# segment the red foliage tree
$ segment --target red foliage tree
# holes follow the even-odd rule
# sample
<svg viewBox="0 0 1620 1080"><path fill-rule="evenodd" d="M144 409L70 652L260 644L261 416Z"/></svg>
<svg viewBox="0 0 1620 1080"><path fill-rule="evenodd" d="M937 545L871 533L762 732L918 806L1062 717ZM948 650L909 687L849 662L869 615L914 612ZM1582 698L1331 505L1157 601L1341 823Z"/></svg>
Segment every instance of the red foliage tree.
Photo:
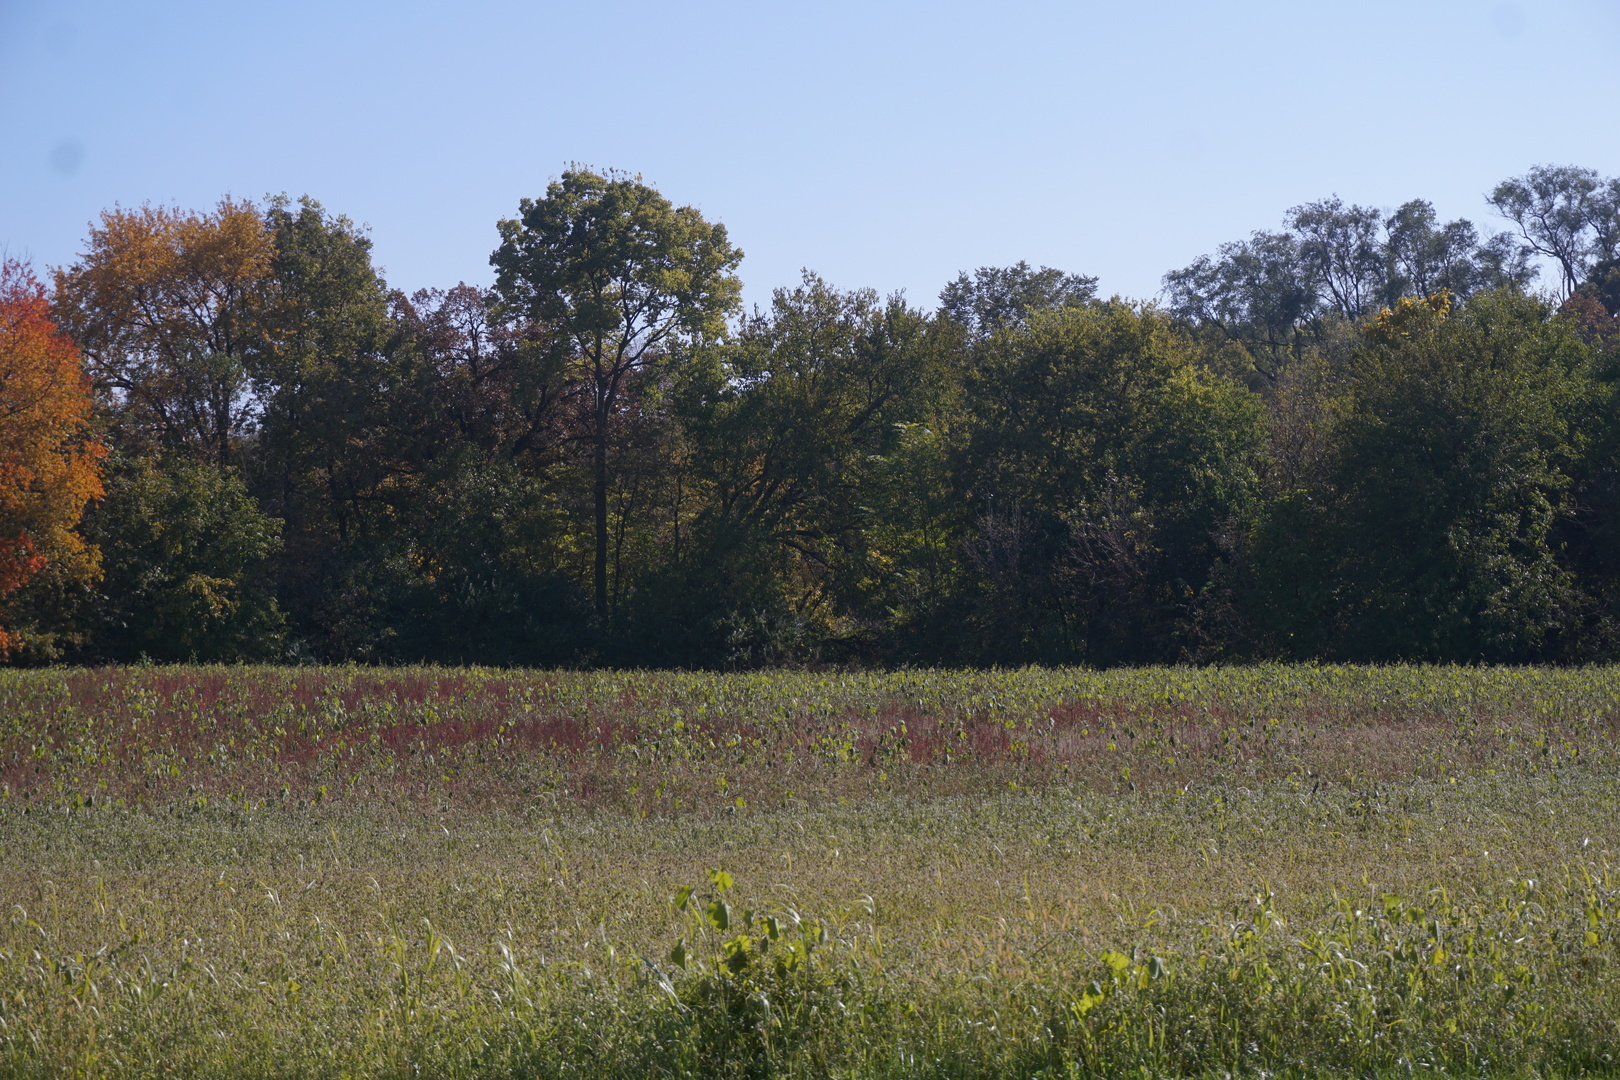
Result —
<svg viewBox="0 0 1620 1080"><path fill-rule="evenodd" d="M102 494L100 463L106 452L89 431L92 408L90 387L76 346L52 322L44 289L24 262L8 259L0 263L0 598L9 597L49 564L69 580L93 580L99 571L98 554L75 533L86 503ZM0 627L0 656L17 645L15 632Z"/></svg>

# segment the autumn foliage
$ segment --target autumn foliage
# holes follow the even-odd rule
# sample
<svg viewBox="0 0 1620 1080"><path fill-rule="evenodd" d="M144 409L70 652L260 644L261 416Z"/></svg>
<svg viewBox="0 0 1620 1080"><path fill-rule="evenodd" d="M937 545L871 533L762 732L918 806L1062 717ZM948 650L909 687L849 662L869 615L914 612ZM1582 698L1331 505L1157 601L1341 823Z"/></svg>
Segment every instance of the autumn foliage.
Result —
<svg viewBox="0 0 1620 1080"><path fill-rule="evenodd" d="M105 211L89 238L80 263L56 274L57 312L82 350L97 387L111 397L124 444L138 442L162 451L180 450L225 464L232 459L234 439L250 410L244 352L260 328L257 320L274 246L261 213L249 202L223 199L212 212L198 213L151 206Z"/></svg>
<svg viewBox="0 0 1620 1080"><path fill-rule="evenodd" d="M98 570L96 553L74 532L87 502L101 495L100 462L106 451L87 432L92 407L90 390L76 346L51 321L44 290L25 263L8 259L0 264L0 597L11 595L42 569L53 564L70 578L93 578ZM16 643L14 633L0 627L0 652L10 651Z"/></svg>

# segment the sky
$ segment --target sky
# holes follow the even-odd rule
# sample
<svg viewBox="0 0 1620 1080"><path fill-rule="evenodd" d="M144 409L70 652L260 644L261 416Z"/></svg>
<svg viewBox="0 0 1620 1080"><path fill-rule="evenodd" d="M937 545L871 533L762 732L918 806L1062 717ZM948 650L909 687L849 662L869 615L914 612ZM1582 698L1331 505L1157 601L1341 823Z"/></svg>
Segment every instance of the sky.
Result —
<svg viewBox="0 0 1620 1080"><path fill-rule="evenodd" d="M488 284L497 223L573 164L638 174L677 204L696 206L743 250L744 299L758 305L809 268L839 287L871 287L931 309L942 286L961 270L1026 261L1098 276L1102 293L1153 298L1164 273L1258 229L1277 227L1288 207L1328 196L1388 209L1419 196L1489 232L1505 227L1483 200L1494 184L1538 164L1577 164L1620 176L1614 106L1620 84L1620 0L1257 3L828 2L789 4L618 0L442 3L285 0L273 5L85 0L0 0L0 213L0 249L41 269L72 263L102 209L150 203L204 209L225 196L306 195L370 228L376 260L396 288Z"/></svg>

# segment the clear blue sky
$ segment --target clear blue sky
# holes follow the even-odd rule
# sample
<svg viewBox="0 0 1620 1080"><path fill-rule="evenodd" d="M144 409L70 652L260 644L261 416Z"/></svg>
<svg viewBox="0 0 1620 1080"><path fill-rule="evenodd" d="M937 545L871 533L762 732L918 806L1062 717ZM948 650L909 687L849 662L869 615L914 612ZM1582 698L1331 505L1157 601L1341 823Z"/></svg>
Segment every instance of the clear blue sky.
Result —
<svg viewBox="0 0 1620 1080"><path fill-rule="evenodd" d="M1256 229L1275 227L1288 206L1329 195L1388 208L1415 196L1495 230L1483 192L1536 163L1581 164L1620 175L1620 0L1291 3L657 3L628 0L436 4L289 0L278 4L0 0L0 246L43 267L72 261L94 216L115 203L210 207L221 195L308 194L371 228L377 260L398 288L489 282L495 223L572 162L637 172L669 196L725 223L741 249L747 299L759 303L809 266L837 285L899 290L928 307L956 270L1023 260L1101 276L1102 291L1152 297L1164 272Z"/></svg>

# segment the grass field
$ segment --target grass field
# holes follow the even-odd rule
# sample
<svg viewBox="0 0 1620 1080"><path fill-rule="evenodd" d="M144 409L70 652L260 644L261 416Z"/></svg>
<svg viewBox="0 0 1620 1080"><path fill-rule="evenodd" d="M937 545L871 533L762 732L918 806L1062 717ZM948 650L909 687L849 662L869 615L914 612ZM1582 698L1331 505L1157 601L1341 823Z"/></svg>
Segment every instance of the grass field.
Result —
<svg viewBox="0 0 1620 1080"><path fill-rule="evenodd" d="M180 667L0 673L0 1076L106 1077L865 1076L1383 1075L1562 1076L1619 1072L1620 1052L1620 670L1265 667L1200 670L691 674Z"/></svg>

